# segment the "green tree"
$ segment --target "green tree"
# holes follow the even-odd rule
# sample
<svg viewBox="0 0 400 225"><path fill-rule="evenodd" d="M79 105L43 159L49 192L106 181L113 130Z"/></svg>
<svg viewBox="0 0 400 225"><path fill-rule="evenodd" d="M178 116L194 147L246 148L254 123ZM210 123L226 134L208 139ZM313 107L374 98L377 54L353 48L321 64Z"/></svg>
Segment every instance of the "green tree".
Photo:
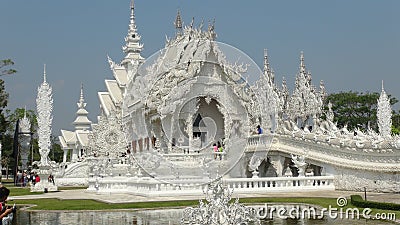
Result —
<svg viewBox="0 0 400 225"><path fill-rule="evenodd" d="M51 159L52 160L59 163L60 162L62 162L63 158L63 151L61 147L61 146L58 141L58 137L54 136L51 137L52 145L51 151L49 155Z"/></svg>
<svg viewBox="0 0 400 225"><path fill-rule="evenodd" d="M15 73L18 72L14 69L6 68L15 64L14 63L11 59L3 59L5 60L0 60L0 76L6 75L10 75Z"/></svg>
<svg viewBox="0 0 400 225"><path fill-rule="evenodd" d="M343 92L330 94L326 97L325 102L326 106L328 102L332 102L332 109L335 117L334 121L338 123L338 126L343 126L347 124L349 129L353 129L358 127L364 130L368 129L368 125L373 129L377 131L378 128L377 123L377 101L380 95L379 93L361 93L355 92L349 91L351 92ZM397 98L391 97L389 94L390 101L392 105L398 102ZM327 107L324 109L327 110Z"/></svg>
<svg viewBox="0 0 400 225"><path fill-rule="evenodd" d="M5 132L7 128L7 123L4 114L3 109L7 106L8 102L8 98L9 96L5 89L4 81L0 79L0 133L4 133Z"/></svg>
<svg viewBox="0 0 400 225"><path fill-rule="evenodd" d="M392 134L400 134L400 109L397 113L394 111L393 110L392 121Z"/></svg>

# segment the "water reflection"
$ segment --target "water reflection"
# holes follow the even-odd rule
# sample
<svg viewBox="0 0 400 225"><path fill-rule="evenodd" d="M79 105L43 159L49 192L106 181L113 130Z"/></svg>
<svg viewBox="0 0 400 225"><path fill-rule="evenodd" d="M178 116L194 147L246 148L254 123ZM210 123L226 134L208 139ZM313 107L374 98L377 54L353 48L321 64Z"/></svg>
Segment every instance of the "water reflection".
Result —
<svg viewBox="0 0 400 225"><path fill-rule="evenodd" d="M129 210L121 211L61 211L34 211L30 212L22 210L19 210L13 224L20 225L67 225L76 224L99 225L107 225L111 224L115 225L119 224L136 225L173 225L180 224L180 219L182 216L183 209L169 209L167 210L147 210L133 211ZM328 219L318 220L282 219L276 218L273 220L266 220L262 221L262 225L311 225L340 224L344 225L363 224L373 225L390 224L382 221L366 220L336 220Z"/></svg>

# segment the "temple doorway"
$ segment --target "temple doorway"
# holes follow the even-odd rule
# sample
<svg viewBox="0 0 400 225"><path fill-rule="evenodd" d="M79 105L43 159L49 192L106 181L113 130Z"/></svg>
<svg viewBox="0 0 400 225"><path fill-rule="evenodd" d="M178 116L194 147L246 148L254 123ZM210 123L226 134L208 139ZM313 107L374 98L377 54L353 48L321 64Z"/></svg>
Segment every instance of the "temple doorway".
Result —
<svg viewBox="0 0 400 225"><path fill-rule="evenodd" d="M224 118L222 114L219 110L217 101L213 99L207 99L200 96L198 104L199 106L197 111L194 116L193 129L193 147L202 149L210 147L215 143L220 142L224 139L225 135L224 130Z"/></svg>

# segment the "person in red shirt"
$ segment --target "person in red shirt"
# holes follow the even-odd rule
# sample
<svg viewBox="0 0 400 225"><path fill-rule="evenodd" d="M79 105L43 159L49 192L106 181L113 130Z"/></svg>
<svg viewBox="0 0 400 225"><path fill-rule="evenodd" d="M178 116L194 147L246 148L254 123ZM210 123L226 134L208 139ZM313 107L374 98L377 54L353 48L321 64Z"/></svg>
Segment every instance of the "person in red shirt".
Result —
<svg viewBox="0 0 400 225"><path fill-rule="evenodd" d="M36 184L37 183L40 182L40 176L36 174L35 179Z"/></svg>

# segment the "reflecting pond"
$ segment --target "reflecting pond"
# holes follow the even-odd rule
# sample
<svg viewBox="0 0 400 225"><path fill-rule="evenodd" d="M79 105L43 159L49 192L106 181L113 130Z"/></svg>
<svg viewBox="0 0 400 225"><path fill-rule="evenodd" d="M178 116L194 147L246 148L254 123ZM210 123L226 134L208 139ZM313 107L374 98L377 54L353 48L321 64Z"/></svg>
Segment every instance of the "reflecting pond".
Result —
<svg viewBox="0 0 400 225"><path fill-rule="evenodd" d="M66 225L77 224L100 225L118 224L141 225L171 225L180 224L180 219L182 216L183 209L161 209L159 210L144 210L134 211L130 210L116 211L32 211L18 210L17 214L14 220L13 224L20 225ZM325 218L320 220L284 219L275 218L274 220L263 220L262 225L312 225L335 224L349 225L358 224L378 225L385 224L393 224L388 222L361 219L359 220L350 220L340 219L334 220Z"/></svg>

